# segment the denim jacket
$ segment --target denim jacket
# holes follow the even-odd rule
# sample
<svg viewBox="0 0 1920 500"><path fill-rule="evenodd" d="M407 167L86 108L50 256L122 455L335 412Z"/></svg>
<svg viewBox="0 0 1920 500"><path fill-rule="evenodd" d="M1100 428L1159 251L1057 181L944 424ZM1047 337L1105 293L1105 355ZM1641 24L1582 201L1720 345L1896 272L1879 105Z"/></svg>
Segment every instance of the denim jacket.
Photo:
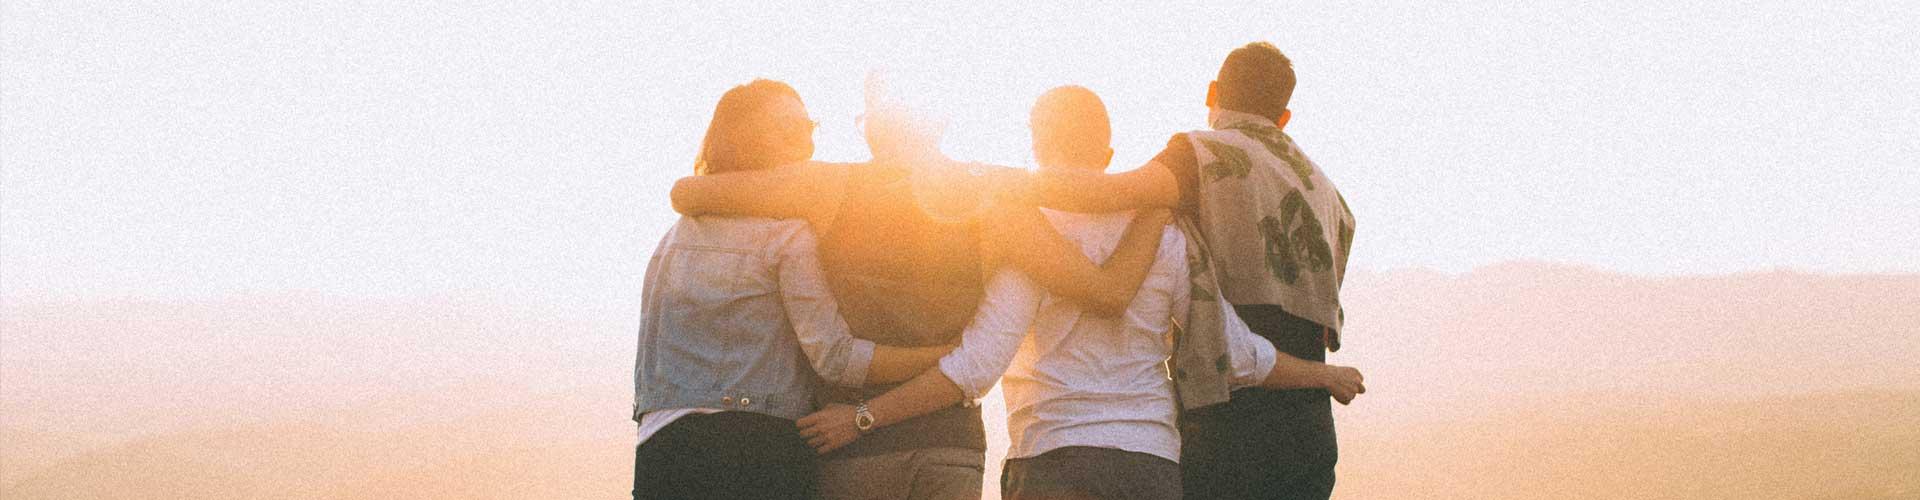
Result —
<svg viewBox="0 0 1920 500"><path fill-rule="evenodd" d="M852 337L821 277L814 236L805 221L710 216L681 218L662 240L649 262L644 288L635 372L634 420L653 409L700 408L756 412L794 420L812 411L814 392L819 383L849 386L862 386L874 352L873 342Z"/></svg>

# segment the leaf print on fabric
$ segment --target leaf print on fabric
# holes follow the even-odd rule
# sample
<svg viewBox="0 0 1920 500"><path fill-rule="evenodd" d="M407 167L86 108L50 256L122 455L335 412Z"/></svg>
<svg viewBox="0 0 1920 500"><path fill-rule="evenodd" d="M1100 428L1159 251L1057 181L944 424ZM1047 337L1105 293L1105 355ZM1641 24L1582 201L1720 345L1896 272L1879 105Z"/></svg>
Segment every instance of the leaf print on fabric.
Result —
<svg viewBox="0 0 1920 500"><path fill-rule="evenodd" d="M1351 255L1351 251L1355 228L1353 222L1354 217L1351 210L1343 196L1336 191L1336 196L1340 204L1340 208L1342 212L1342 216L1338 221L1338 233L1340 248L1340 255Z"/></svg>
<svg viewBox="0 0 1920 500"><path fill-rule="evenodd" d="M1316 188L1311 179L1313 169L1294 147L1290 138L1277 128L1244 125L1230 128L1238 131L1265 147L1269 153L1281 160L1296 174L1305 189L1312 190Z"/></svg>
<svg viewBox="0 0 1920 500"><path fill-rule="evenodd" d="M1245 152L1235 147L1216 141L1205 139L1199 139L1203 146L1216 158L1202 168L1212 180L1217 181L1228 177L1245 178L1251 170L1251 161Z"/></svg>
<svg viewBox="0 0 1920 500"><path fill-rule="evenodd" d="M1290 285L1297 285L1302 274L1309 272L1326 272L1332 268L1332 254L1320 222L1299 192L1290 192L1282 199L1280 217L1266 216L1260 222L1260 230L1264 240L1267 267L1276 278Z"/></svg>
<svg viewBox="0 0 1920 500"><path fill-rule="evenodd" d="M1286 232L1278 220L1272 216L1266 216L1260 220L1259 229L1264 239L1266 263L1269 270L1276 278L1290 285L1298 284L1300 268L1291 250Z"/></svg>
<svg viewBox="0 0 1920 500"><path fill-rule="evenodd" d="M1190 300L1197 301L1218 301L1217 297L1203 285L1202 280L1208 268L1207 257L1196 252L1189 252L1187 256L1190 275Z"/></svg>

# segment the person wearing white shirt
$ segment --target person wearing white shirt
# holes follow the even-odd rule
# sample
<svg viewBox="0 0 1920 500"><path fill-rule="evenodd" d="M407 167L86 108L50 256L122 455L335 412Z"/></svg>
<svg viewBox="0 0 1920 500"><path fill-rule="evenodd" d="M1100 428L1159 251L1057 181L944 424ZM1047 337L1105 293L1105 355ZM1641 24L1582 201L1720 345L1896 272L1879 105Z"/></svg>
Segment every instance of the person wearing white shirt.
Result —
<svg viewBox="0 0 1920 500"><path fill-rule="evenodd" d="M823 452L846 444L868 429L983 395L1004 373L1011 447L1002 480L1004 498L1112 498L1181 499L1180 436L1174 420L1178 410L1165 362L1171 354L1175 322L1191 304L1186 242L1179 229L1165 227L1153 266L1126 309L1117 317L1088 314L1077 302L1048 293L1018 271L1002 267L989 280L984 300L962 336L961 346L913 381L857 407L831 406L800 420L802 435ZM1051 90L1037 101L1032 118L1035 156L1042 169L1075 168L1105 169L1111 157L1106 111L1099 98L1085 88L1070 86ZM1229 360L1234 385L1285 388L1359 385L1358 371L1283 356L1236 320L1229 322ZM1046 219L1094 261L1108 259L1135 213L1085 214L1045 211Z"/></svg>

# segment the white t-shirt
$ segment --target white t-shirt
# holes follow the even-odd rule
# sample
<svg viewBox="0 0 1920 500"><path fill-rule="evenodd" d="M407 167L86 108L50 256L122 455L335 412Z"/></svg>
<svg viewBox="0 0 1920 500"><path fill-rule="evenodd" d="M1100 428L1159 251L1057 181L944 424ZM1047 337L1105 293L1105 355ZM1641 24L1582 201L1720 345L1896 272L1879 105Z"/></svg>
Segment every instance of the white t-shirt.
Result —
<svg viewBox="0 0 1920 500"><path fill-rule="evenodd" d="M644 414L639 421L638 430L638 436L636 445L643 444L658 431L675 421L687 415L716 413L724 410L711 408L683 408L679 409L657 410Z"/></svg>

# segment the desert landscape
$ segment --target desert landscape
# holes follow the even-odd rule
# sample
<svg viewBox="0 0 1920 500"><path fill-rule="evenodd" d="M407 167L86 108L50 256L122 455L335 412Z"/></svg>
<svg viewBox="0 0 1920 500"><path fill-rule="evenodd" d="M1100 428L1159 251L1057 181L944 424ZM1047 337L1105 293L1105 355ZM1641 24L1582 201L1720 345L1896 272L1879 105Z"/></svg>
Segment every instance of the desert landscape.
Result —
<svg viewBox="0 0 1920 500"><path fill-rule="evenodd" d="M1518 261L1455 274L1411 270L1355 273L1347 279L1347 346L1332 359L1366 370L1370 392L1351 406L1336 409L1343 450L1337 499L1449 498L1920 499L1920 341L1920 275L1825 275L1783 271L1706 276L1643 277L1554 264ZM627 419L635 320L632 304L530 305L482 295L382 302L289 292L282 295L206 301L64 301L8 296L0 318L0 494L7 499L137 498L353 498L482 499L625 498L631 481L633 426ZM993 418L986 497L996 498L997 462L1005 447L1003 423Z"/></svg>

